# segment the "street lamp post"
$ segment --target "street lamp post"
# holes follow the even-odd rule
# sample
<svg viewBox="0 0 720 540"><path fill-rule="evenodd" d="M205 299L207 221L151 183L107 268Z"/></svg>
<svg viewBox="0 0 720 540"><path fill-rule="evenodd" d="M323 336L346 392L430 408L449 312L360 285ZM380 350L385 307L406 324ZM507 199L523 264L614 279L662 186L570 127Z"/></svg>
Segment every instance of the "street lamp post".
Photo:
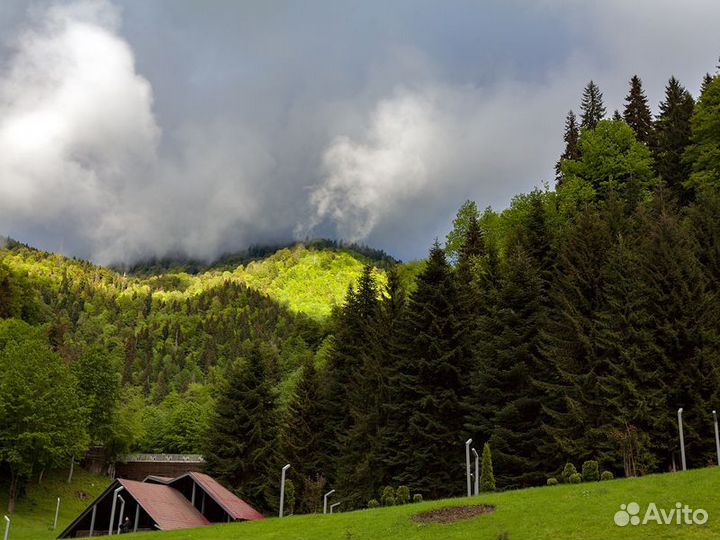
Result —
<svg viewBox="0 0 720 540"><path fill-rule="evenodd" d="M682 420L682 416L683 408L678 408L678 425L680 441L681 451L681 458L683 471L687 470L686 463L685 449L683 429Z"/></svg>
<svg viewBox="0 0 720 540"><path fill-rule="evenodd" d="M334 491L336 490L332 489L324 495L323 510L323 514L327 514L327 507L328 497L334 493L336 492Z"/></svg>
<svg viewBox="0 0 720 540"><path fill-rule="evenodd" d="M474 489L476 497L479 494L479 457L478 453L475 448L471 448L474 455L475 461L475 480L474 485L475 483Z"/></svg>
<svg viewBox="0 0 720 540"><path fill-rule="evenodd" d="M4 536L4 540L7 540L8 538L9 529L10 525L10 519L6 514L4 517L6 524Z"/></svg>
<svg viewBox="0 0 720 540"><path fill-rule="evenodd" d="M715 435L716 449L718 464L720 467L720 435L718 429L718 422L716 410L713 410Z"/></svg>
<svg viewBox="0 0 720 540"><path fill-rule="evenodd" d="M286 464L282 469L281 476L281 489L280 496L279 517L281 518L283 517L284 497L285 487L286 471L291 467L290 464Z"/></svg>
<svg viewBox="0 0 720 540"><path fill-rule="evenodd" d="M341 504L340 502L336 503L335 503L330 506L330 514L332 514L333 513L335 508Z"/></svg>
<svg viewBox="0 0 720 540"><path fill-rule="evenodd" d="M113 535L113 524L114 522L117 498L119 494L125 487L121 485L116 489L114 491L111 510L110 523L108 535Z"/></svg>
<svg viewBox="0 0 720 540"><path fill-rule="evenodd" d="M467 492L467 496L470 497L472 493L471 492L471 481L470 474L471 476L470 453L470 445L473 443L471 438L465 442L466 464L466 474Z"/></svg>

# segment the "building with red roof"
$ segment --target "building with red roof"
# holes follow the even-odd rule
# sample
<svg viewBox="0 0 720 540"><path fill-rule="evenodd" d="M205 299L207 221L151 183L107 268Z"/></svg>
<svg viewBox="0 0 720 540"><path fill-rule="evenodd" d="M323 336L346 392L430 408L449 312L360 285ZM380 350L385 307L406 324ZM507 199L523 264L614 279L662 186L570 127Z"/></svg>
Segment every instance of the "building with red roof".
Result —
<svg viewBox="0 0 720 540"><path fill-rule="evenodd" d="M125 531L173 530L200 527L212 524L263 519L263 515L207 475L199 472L190 472L175 478L149 476L142 482L118 478L82 513L60 534L58 538L70 538L118 534L123 526Z"/></svg>

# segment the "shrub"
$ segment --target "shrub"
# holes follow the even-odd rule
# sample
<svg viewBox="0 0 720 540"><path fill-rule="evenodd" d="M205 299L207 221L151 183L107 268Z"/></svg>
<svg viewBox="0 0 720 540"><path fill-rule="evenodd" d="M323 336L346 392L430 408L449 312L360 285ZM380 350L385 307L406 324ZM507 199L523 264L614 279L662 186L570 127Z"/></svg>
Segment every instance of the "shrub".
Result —
<svg viewBox="0 0 720 540"><path fill-rule="evenodd" d="M392 506L396 504L395 492L394 488L390 486L386 486L383 490L383 493L381 498L381 502L383 506Z"/></svg>
<svg viewBox="0 0 720 540"><path fill-rule="evenodd" d="M570 476L577 473L577 469L575 467L572 463L568 462L565 466L561 474L562 482L565 483L570 483Z"/></svg>
<svg viewBox="0 0 720 540"><path fill-rule="evenodd" d="M419 503L423 501L423 496L420 494L414 494L412 499L413 503Z"/></svg>
<svg viewBox="0 0 720 540"><path fill-rule="evenodd" d="M285 485L285 501L287 505L287 513L291 515L294 514L295 508L296 496L296 492L294 483L291 479L287 479Z"/></svg>
<svg viewBox="0 0 720 540"><path fill-rule="evenodd" d="M613 480L614 476L612 472L610 471L603 471L601 475L600 476L600 480L602 481Z"/></svg>
<svg viewBox="0 0 720 540"><path fill-rule="evenodd" d="M547 479L547 485L550 486L558 485L558 481L556 478L552 477Z"/></svg>
<svg viewBox="0 0 720 540"><path fill-rule="evenodd" d="M576 472L569 477L569 483L574 484L578 484L582 482L582 478L580 474Z"/></svg>
<svg viewBox="0 0 720 540"><path fill-rule="evenodd" d="M369 499L367 506L370 509L377 508L381 505L380 504L377 499L371 499L370 501Z"/></svg>
<svg viewBox="0 0 720 540"><path fill-rule="evenodd" d="M398 486L396 493L396 503L400 505L409 503L410 497L410 492L408 486Z"/></svg>
<svg viewBox="0 0 720 540"><path fill-rule="evenodd" d="M481 470L479 486L480 491L484 492L491 491L495 491L496 487L493 470L492 460L490 447L488 443L485 443L483 449L482 455Z"/></svg>
<svg viewBox="0 0 720 540"><path fill-rule="evenodd" d="M583 462L582 469L582 478L584 482L590 482L599 481L599 469L598 462L593 460Z"/></svg>

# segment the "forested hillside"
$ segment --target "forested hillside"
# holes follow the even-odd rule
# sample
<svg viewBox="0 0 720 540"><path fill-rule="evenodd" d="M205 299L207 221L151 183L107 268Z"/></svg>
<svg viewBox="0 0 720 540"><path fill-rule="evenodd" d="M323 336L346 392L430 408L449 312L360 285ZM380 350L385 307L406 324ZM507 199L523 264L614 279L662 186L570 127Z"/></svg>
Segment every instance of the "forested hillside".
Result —
<svg viewBox="0 0 720 540"><path fill-rule="evenodd" d="M603 469L628 477L677 467L676 409L685 408L685 439L690 467L713 461L712 410L719 407L720 310L720 77L707 76L697 101L672 77L658 112L653 118L638 77L633 77L623 110L607 118L601 90L592 82L584 89L579 116L569 112L554 187L519 195L500 213L469 201L462 206L444 245L434 242L424 263L397 265L385 260L376 268L369 259L344 249L291 248L236 268L208 268L194 274L151 268L130 276L11 243L0 254L0 459L16 490L33 475L81 453L89 444L102 444L117 453L132 450L204 453L209 471L264 511L277 505L277 472L283 463L292 463L293 512L315 512L326 488L335 488L348 506L365 507L387 485L403 484L427 498L459 495L464 489L463 441L471 436L478 445L489 440L498 489L542 485L568 462L598 461ZM33 410L41 395L47 406Z"/></svg>

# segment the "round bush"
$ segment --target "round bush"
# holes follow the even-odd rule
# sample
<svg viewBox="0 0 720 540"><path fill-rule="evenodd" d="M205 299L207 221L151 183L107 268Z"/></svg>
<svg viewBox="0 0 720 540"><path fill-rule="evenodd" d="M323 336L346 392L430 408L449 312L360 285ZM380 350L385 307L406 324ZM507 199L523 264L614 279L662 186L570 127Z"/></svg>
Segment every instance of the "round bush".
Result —
<svg viewBox="0 0 720 540"><path fill-rule="evenodd" d="M562 472L561 476L564 483L569 483L572 475L577 473L577 469L575 467L572 463L568 462L565 466Z"/></svg>
<svg viewBox="0 0 720 540"><path fill-rule="evenodd" d="M410 492L407 486L403 485L398 487L396 493L396 502L400 505L408 503L410 500Z"/></svg>
<svg viewBox="0 0 720 540"><path fill-rule="evenodd" d="M558 481L556 478L552 477L547 479L547 485L550 486L558 485Z"/></svg>
<svg viewBox="0 0 720 540"><path fill-rule="evenodd" d="M600 480L602 481L613 480L614 476L612 472L610 471L603 471L601 475L600 476Z"/></svg>
<svg viewBox="0 0 720 540"><path fill-rule="evenodd" d="M599 474L599 467L597 461L591 460L583 463L582 468L582 477L583 481L588 482L598 481L600 479Z"/></svg>
<svg viewBox="0 0 720 540"><path fill-rule="evenodd" d="M368 505L367 505L369 509L378 508L380 505L377 499L372 499L368 501Z"/></svg>
<svg viewBox="0 0 720 540"><path fill-rule="evenodd" d="M413 503L419 503L423 501L423 496L420 494L414 494L412 499Z"/></svg>
<svg viewBox="0 0 720 540"><path fill-rule="evenodd" d="M582 479L582 478L580 474L576 472L569 477L569 483L573 484L577 484L581 483Z"/></svg>
<svg viewBox="0 0 720 540"><path fill-rule="evenodd" d="M381 498L381 502L383 506L392 506L396 504L395 490L392 486L387 486L383 489L383 493Z"/></svg>

